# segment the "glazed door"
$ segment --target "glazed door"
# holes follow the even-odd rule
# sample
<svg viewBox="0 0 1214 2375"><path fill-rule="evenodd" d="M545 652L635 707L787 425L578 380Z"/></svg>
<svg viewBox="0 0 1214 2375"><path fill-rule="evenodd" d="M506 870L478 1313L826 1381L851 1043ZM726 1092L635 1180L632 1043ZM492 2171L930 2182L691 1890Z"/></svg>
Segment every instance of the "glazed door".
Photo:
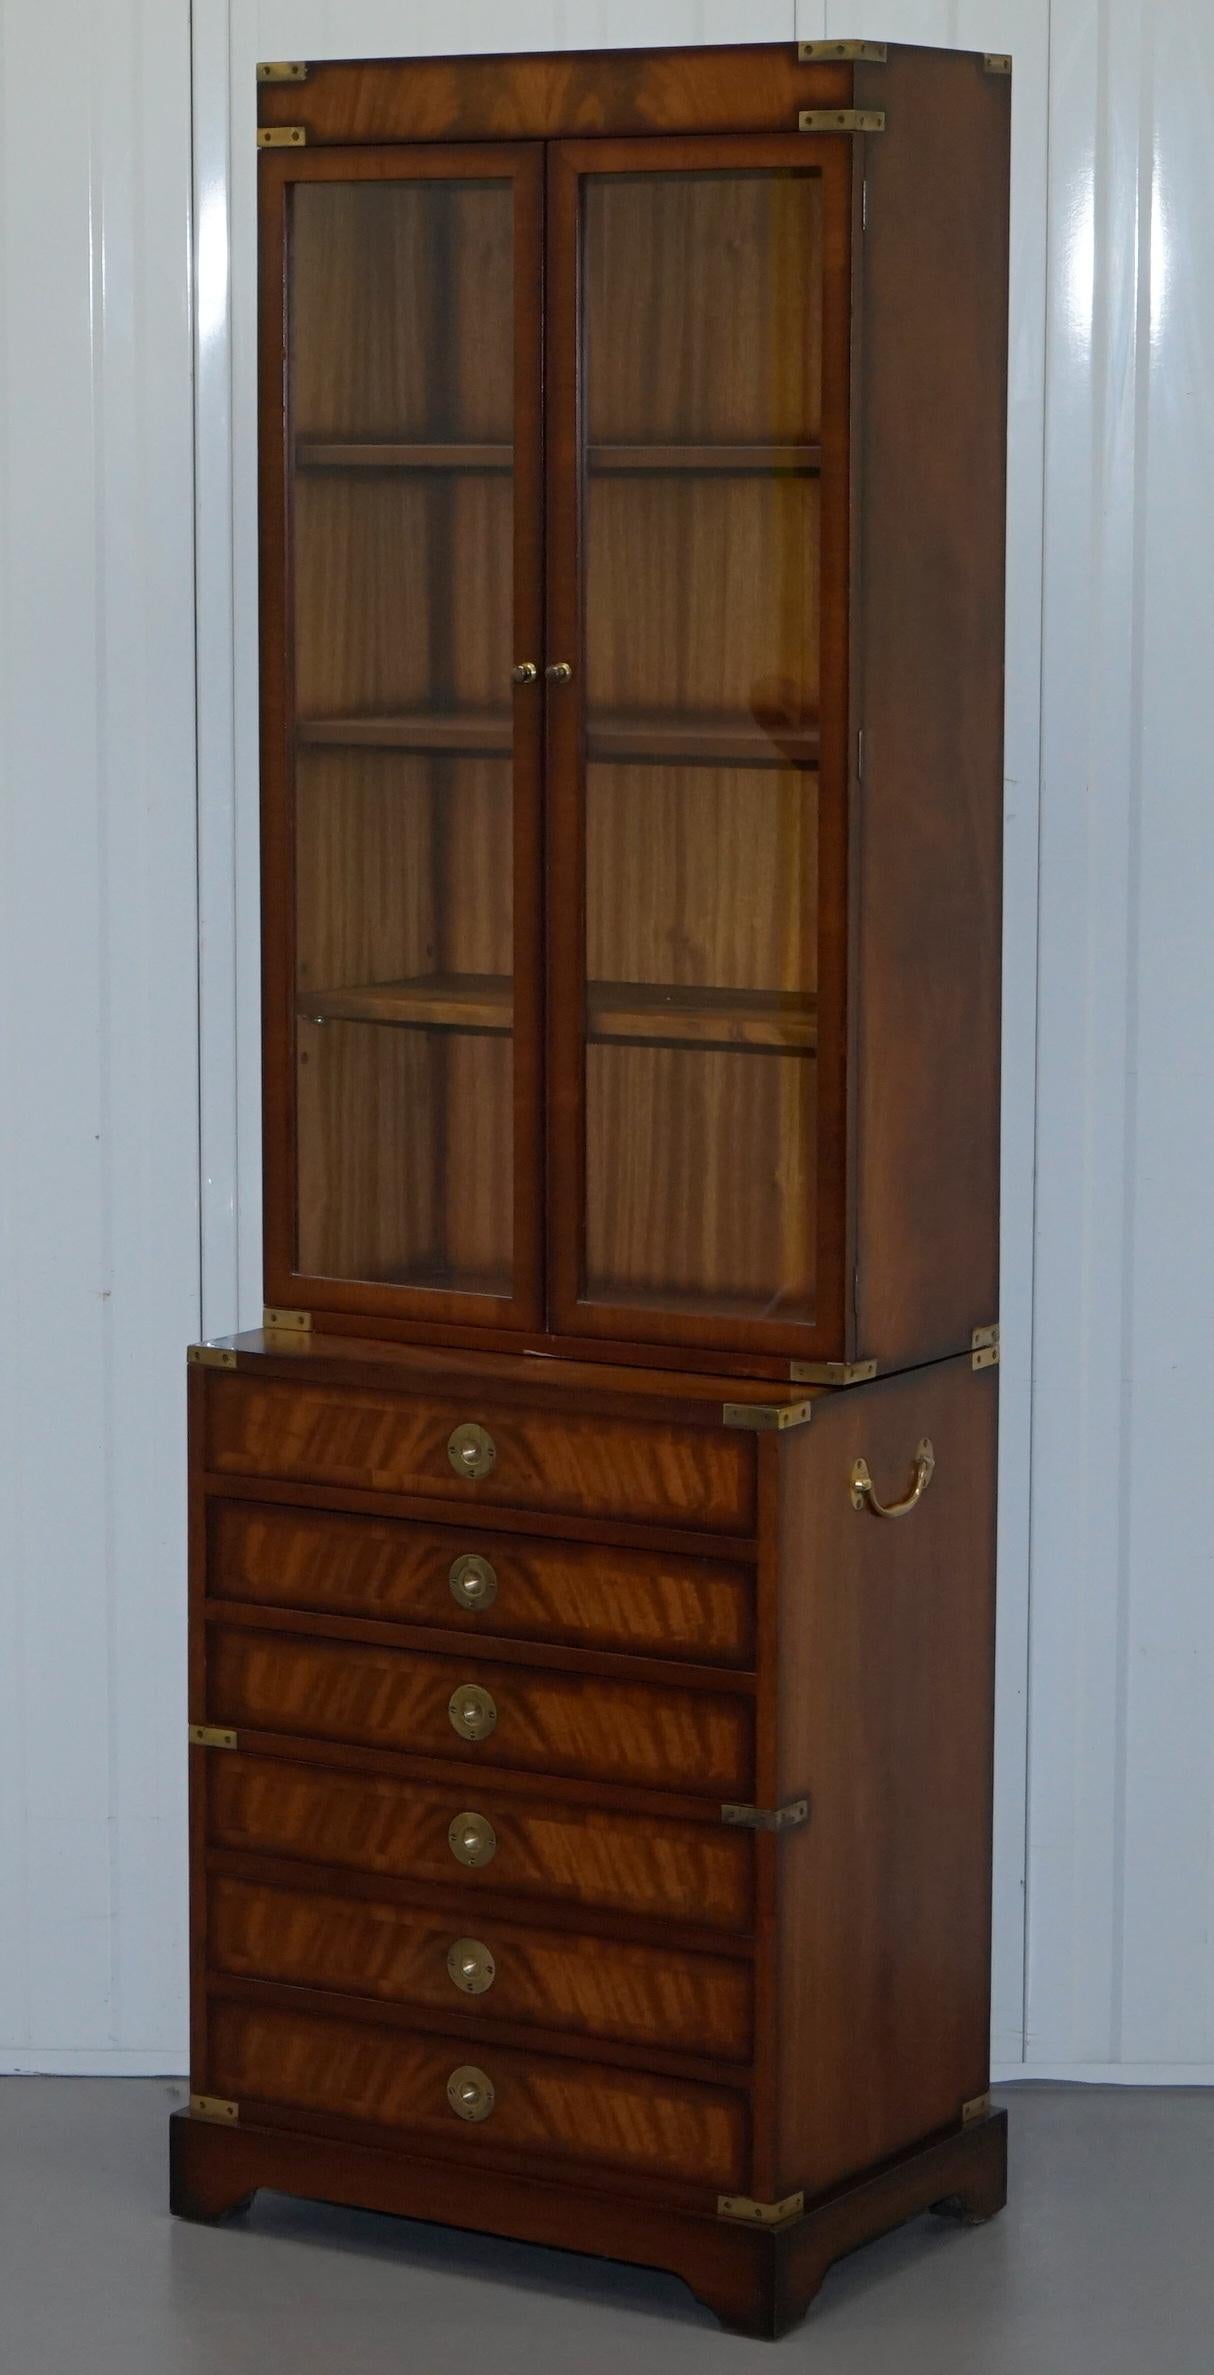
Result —
<svg viewBox="0 0 1214 2375"><path fill-rule="evenodd" d="M267 1299L276 1304L425 1322L534 1327L542 1320L539 890L542 620L540 358L542 147L486 145L276 152L262 156L263 805Z"/></svg>
<svg viewBox="0 0 1214 2375"><path fill-rule="evenodd" d="M548 213L548 796L552 876L550 917L551 1293L554 1326L572 1334L821 1357L843 1353L843 1046L847 774L846 649L847 431L851 206L849 142L780 137L569 142L550 149Z"/></svg>

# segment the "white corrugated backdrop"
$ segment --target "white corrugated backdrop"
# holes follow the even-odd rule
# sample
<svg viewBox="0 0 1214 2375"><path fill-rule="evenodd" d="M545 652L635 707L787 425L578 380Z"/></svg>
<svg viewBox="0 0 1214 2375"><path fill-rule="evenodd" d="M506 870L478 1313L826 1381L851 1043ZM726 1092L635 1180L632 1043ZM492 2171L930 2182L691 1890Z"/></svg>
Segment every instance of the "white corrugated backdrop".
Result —
<svg viewBox="0 0 1214 2375"><path fill-rule="evenodd" d="M1209 401L1214 275L1214 14L1199 0L888 0L884 7L750 0L520 0L507 23L481 0L135 0L0 1L0 2069L178 2071L185 2065L183 1343L259 1316L252 145L256 59L854 34L1012 51L1016 57L1008 667L1003 1462L994 2051L999 2071L1214 2079L1214 1538L1199 1431L1214 1387L1214 1061L1207 918L1214 909L1214 420Z"/></svg>

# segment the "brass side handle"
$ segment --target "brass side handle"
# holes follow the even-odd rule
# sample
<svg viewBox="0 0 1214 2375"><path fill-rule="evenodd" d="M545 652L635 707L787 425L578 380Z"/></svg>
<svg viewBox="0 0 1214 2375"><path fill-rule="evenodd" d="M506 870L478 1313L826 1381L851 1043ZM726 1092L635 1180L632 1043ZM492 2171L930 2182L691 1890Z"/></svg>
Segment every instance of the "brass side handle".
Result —
<svg viewBox="0 0 1214 2375"><path fill-rule="evenodd" d="M571 680L573 673L573 669L570 663L561 661L548 664L545 669L546 678L553 682L567 682Z"/></svg>
<svg viewBox="0 0 1214 2375"><path fill-rule="evenodd" d="M512 681L516 684L530 683L536 680L538 676L538 665L532 661L522 661L513 665L511 672Z"/></svg>
<svg viewBox="0 0 1214 2375"><path fill-rule="evenodd" d="M875 1516L886 1519L898 1519L910 1514L919 1504L932 1480L936 1464L933 1446L930 1439L925 1437L917 1445L914 1463L914 1480L910 1492L900 1501L886 1505L877 1497L868 1465L862 1457L856 1460L851 1471L850 1496L853 1508L859 1511L869 1510Z"/></svg>

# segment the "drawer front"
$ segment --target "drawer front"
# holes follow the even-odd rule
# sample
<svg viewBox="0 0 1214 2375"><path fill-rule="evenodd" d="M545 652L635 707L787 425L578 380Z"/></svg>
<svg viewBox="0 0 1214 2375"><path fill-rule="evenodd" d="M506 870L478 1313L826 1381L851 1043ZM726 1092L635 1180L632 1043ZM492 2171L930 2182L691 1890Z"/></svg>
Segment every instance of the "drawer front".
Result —
<svg viewBox="0 0 1214 2375"><path fill-rule="evenodd" d="M457 2036L414 2035L369 2024L220 2000L212 2002L208 2039L208 2092L240 2102L347 2120L432 2139L488 2159L501 2150L719 2188L741 2186L746 2172L748 2121L744 2096L693 2082L477 2044ZM469 2121L453 2109L448 2090L453 2079L471 2064L491 2082L491 2105L485 2117Z"/></svg>
<svg viewBox="0 0 1214 2375"><path fill-rule="evenodd" d="M435 2010L453 2025L466 2018L524 2022L577 2035L744 2060L750 2049L752 1976L749 1962L517 1925L471 1910L451 1914L359 1897L286 1888L228 1875L214 1875L209 1895L208 1960L213 1970L230 1976L304 1986Z"/></svg>
<svg viewBox="0 0 1214 2375"><path fill-rule="evenodd" d="M741 1666L752 1656L752 1586L747 1570L720 1562L420 1524L218 1500L210 1509L209 1589L212 1596L282 1608L343 1614L503 1636Z"/></svg>
<svg viewBox="0 0 1214 2375"><path fill-rule="evenodd" d="M729 1796L748 1791L751 1771L751 1706L747 1700L690 1689L618 1682L531 1668L276 1633L219 1627L212 1628L208 1654L209 1721L434 1757L474 1758L492 1766ZM468 1708L491 1728L482 1735L461 1728Z"/></svg>
<svg viewBox="0 0 1214 2375"><path fill-rule="evenodd" d="M753 1841L750 1834L704 1822L656 1818L558 1804L462 1782L447 1789L280 1759L229 1752L205 1752L209 1838L215 1847L311 1861L327 1867L459 1890L462 1925L481 1896L521 1895L549 1905L602 1909L733 1933L747 1931L752 1915ZM459 1860L450 1829L471 1812L485 1827L487 1854L476 1866Z"/></svg>
<svg viewBox="0 0 1214 2375"><path fill-rule="evenodd" d="M351 1388L331 1389L218 1373L208 1381L207 1459L215 1473L272 1477L450 1501L465 1510L498 1506L621 1518L747 1534L754 1524L754 1437L745 1432L487 1406L472 1398L449 1401ZM486 1431L493 1446L493 1466L481 1476L453 1467L448 1445L457 1429L472 1424Z"/></svg>

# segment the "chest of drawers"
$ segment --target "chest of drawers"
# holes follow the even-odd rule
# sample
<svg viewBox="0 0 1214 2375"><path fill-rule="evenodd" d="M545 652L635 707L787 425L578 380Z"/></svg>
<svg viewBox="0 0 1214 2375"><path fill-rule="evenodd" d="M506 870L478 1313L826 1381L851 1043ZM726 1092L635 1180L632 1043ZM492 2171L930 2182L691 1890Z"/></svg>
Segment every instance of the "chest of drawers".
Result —
<svg viewBox="0 0 1214 2375"><path fill-rule="evenodd" d="M175 2201L196 2215L220 2215L262 2184L425 2215L674 2268L731 2323L772 2333L798 2314L833 2256L916 2209L950 2201L982 2216L1001 2198L1003 2123L986 2108L995 1375L962 1358L843 1392L410 1349L313 1335L210 1346L191 1370L193 1509L192 1676L194 1999L192 2110L175 2124ZM901 1524L877 1516L900 1496L918 1502Z"/></svg>

